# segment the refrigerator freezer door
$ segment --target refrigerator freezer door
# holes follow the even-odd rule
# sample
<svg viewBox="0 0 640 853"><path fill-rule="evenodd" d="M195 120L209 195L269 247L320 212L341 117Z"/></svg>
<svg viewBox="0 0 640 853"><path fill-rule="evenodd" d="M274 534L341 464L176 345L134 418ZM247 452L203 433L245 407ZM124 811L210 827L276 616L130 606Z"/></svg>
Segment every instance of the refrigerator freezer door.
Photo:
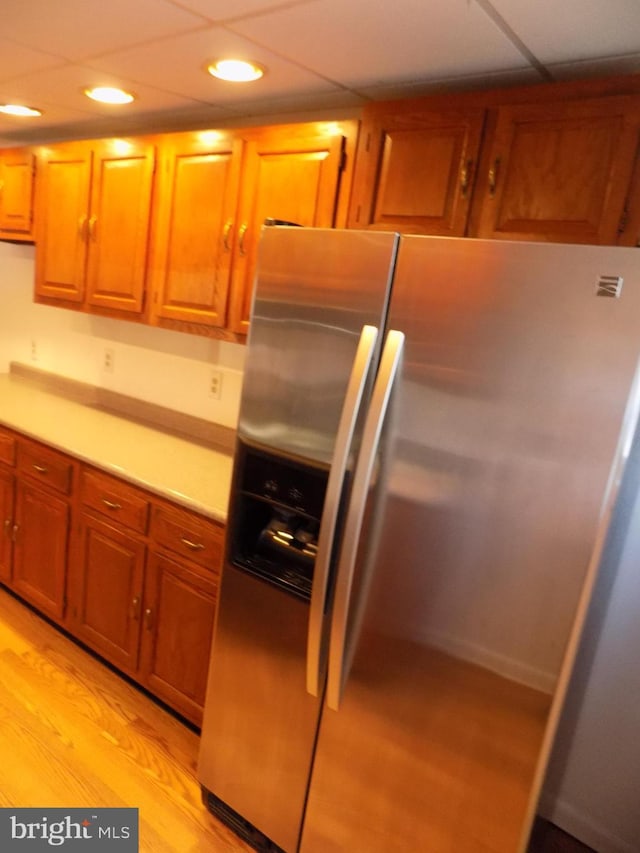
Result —
<svg viewBox="0 0 640 853"><path fill-rule="evenodd" d="M640 341L640 258L635 250L434 238L402 237L388 325L406 334L403 366L383 429L385 456L379 465L385 492L372 548L361 543L346 630L350 666L338 712L324 705L301 845L301 853L403 853L407 851L513 853L523 848L557 710L571 662L570 644L597 564L636 412L632 404ZM601 277L624 280L619 298L596 295Z"/></svg>
<svg viewBox="0 0 640 853"><path fill-rule="evenodd" d="M340 456L342 471L352 471L363 415L348 413L350 391L356 386L357 398L369 395L379 348L377 330L384 322L398 237L393 234L277 228L265 228L260 251L260 266L246 362L233 493L230 500L228 541L204 713L198 778L204 787L287 852L297 850L324 686L324 675L317 677L326 625L322 596L309 602L239 568L232 549L246 547L250 537L243 525L253 511L278 510L291 499L295 512L306 498L275 468L245 488L240 462L249 452L296 471L333 473L334 456ZM311 636L316 674L310 679L316 696L307 692L307 647L312 609ZM352 383L354 358L365 349L363 364L369 379ZM324 517L320 519L319 551L332 552L332 543L323 541ZM355 433L351 449L337 439L341 423L345 434ZM334 508L340 507L342 482L331 498Z"/></svg>

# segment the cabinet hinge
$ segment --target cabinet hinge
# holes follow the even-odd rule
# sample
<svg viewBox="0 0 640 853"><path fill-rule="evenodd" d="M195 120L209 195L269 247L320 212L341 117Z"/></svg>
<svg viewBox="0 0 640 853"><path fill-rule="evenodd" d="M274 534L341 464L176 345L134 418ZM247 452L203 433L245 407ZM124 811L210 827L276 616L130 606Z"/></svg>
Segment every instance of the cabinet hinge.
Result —
<svg viewBox="0 0 640 853"><path fill-rule="evenodd" d="M617 230L617 234L619 235L623 234L626 229L628 222L628 208L626 204L622 212L619 222Z"/></svg>

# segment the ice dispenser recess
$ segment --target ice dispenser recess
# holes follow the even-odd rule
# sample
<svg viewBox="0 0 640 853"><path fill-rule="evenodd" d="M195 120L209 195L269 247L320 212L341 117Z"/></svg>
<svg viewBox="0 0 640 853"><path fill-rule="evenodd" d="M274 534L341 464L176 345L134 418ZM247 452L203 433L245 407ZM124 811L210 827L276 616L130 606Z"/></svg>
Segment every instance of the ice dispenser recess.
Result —
<svg viewBox="0 0 640 853"><path fill-rule="evenodd" d="M310 597L317 546L317 541L329 470L310 466L254 448L240 445L232 511L230 557L232 564L308 601Z"/></svg>

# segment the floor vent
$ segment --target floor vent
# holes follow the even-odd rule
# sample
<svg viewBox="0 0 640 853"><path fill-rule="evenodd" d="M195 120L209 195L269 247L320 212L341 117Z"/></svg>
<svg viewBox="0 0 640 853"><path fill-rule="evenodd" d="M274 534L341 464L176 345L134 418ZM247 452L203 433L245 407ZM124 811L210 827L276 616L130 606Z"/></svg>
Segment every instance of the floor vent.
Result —
<svg viewBox="0 0 640 853"><path fill-rule="evenodd" d="M285 853L282 849L275 844L238 813L203 786L202 791L202 799L207 809L259 853Z"/></svg>

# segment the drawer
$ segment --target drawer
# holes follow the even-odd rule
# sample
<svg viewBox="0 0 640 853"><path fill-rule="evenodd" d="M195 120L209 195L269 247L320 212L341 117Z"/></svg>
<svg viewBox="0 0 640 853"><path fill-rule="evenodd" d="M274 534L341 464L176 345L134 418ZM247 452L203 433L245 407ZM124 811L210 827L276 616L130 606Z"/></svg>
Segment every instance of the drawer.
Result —
<svg viewBox="0 0 640 853"><path fill-rule="evenodd" d="M71 491L74 464L70 458L51 449L38 444L21 440L17 445L17 468L19 473L68 495Z"/></svg>
<svg viewBox="0 0 640 853"><path fill-rule="evenodd" d="M116 522L141 533L146 533L149 514L149 501L144 493L122 481L100 472L87 469L83 469L81 483L81 500L84 505Z"/></svg>
<svg viewBox="0 0 640 853"><path fill-rule="evenodd" d="M154 542L216 573L220 571L224 536L224 526L186 511L157 505L152 508L151 525L151 536Z"/></svg>
<svg viewBox="0 0 640 853"><path fill-rule="evenodd" d="M15 464L16 448L16 438L12 434L0 429L0 463L13 466Z"/></svg>

